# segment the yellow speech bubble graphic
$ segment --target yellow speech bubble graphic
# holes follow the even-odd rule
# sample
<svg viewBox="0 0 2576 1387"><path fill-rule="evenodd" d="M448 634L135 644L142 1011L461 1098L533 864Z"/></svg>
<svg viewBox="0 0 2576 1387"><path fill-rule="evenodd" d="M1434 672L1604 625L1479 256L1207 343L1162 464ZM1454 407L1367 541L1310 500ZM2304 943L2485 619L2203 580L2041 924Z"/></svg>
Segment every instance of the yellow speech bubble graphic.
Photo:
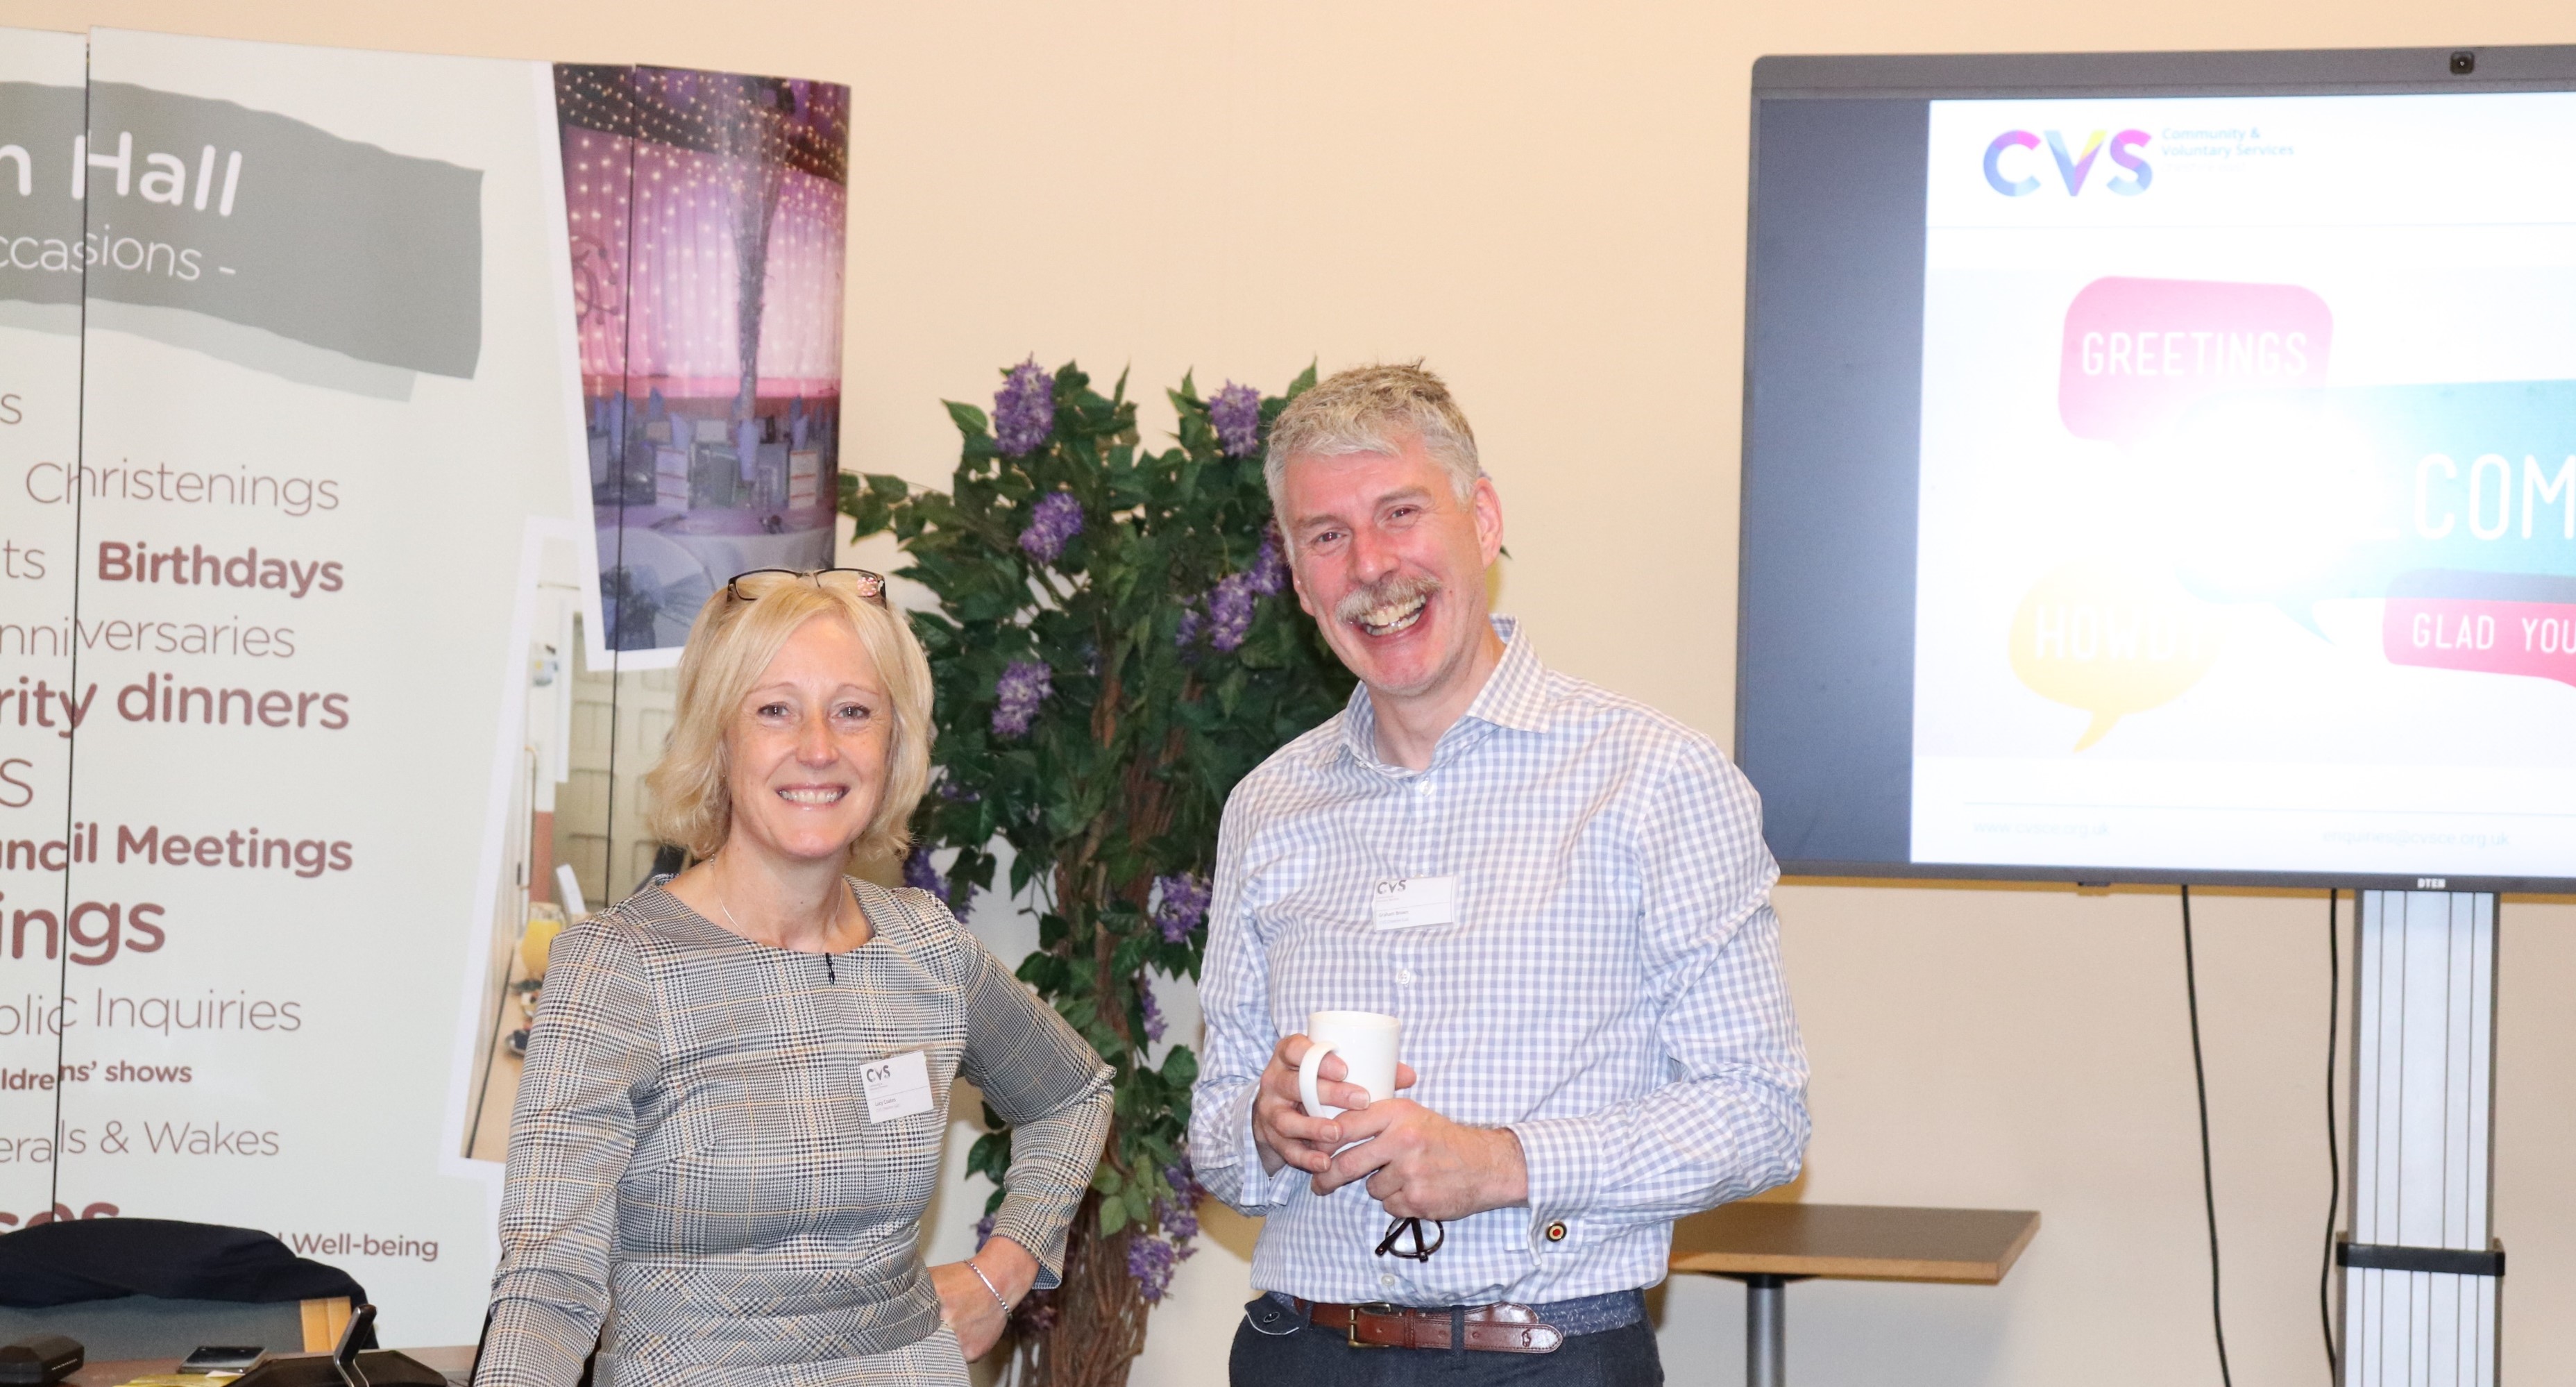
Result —
<svg viewBox="0 0 2576 1387"><path fill-rule="evenodd" d="M2216 660L2224 639L2223 613L2184 591L2171 577L2094 561L2078 561L2046 574L2025 594L2014 615L2009 638L2011 667L2020 681L2042 697L2090 712L2091 721L2073 747L2078 752L2096 744L2121 718L2165 704L2196 685Z"/></svg>

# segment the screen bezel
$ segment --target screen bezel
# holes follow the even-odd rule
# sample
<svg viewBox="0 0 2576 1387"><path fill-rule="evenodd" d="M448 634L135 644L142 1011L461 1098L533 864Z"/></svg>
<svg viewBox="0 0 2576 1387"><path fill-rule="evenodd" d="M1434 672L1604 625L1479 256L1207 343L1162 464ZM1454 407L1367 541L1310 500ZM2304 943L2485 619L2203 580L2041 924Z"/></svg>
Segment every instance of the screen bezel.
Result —
<svg viewBox="0 0 2576 1387"><path fill-rule="evenodd" d="M1757 289L1765 103L1821 101L1931 101L1991 98L2390 95L2576 91L2576 44L2451 48L1951 55L1777 55L1758 58L1752 67L1738 515L1749 516L1755 478ZM1784 874L1815 878L2040 882L2084 885L2173 884L2290 888L2406 889L2560 894L2576 891L2576 876L2423 876L2414 874L1938 863L1813 857L1778 853ZM1740 757L1747 746L1749 632L1754 629L1752 547L1739 530L1734 739ZM2473 71L2464 75L2451 71L2456 55L2471 55Z"/></svg>

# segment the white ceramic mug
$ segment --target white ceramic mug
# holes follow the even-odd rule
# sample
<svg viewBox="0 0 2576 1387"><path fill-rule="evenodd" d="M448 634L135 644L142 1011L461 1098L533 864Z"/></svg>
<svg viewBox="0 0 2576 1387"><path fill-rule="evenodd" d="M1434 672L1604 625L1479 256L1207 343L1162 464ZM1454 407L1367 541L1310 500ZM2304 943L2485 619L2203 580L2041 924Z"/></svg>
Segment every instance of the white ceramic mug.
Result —
<svg viewBox="0 0 2576 1387"><path fill-rule="evenodd" d="M1323 1103L1318 1092L1319 1068L1326 1055L1340 1053L1346 1065L1346 1081L1367 1091L1372 1101L1394 1096L1401 1024L1396 1017L1359 1011L1318 1011L1311 1013L1306 1033L1311 1042L1298 1069L1301 1102L1311 1116L1329 1119L1345 1111Z"/></svg>

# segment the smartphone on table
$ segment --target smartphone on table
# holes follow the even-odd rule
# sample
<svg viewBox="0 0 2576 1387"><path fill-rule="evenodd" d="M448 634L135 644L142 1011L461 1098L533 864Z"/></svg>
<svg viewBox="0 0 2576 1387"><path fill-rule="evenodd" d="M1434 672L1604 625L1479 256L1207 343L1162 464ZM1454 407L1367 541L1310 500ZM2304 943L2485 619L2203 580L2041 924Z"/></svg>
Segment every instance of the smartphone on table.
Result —
<svg viewBox="0 0 2576 1387"><path fill-rule="evenodd" d="M245 1373L262 1362L267 1354L264 1346L233 1345L202 1345L195 1348L179 1365L178 1372L186 1374Z"/></svg>

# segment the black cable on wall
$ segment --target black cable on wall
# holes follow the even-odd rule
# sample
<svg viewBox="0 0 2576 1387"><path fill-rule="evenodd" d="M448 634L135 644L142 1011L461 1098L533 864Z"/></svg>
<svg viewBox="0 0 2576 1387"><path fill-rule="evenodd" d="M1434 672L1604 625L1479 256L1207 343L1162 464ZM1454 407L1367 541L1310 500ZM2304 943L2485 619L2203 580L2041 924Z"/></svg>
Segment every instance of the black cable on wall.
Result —
<svg viewBox="0 0 2576 1387"><path fill-rule="evenodd" d="M2326 1064L2326 1145L2329 1157L2330 1189L2321 1256L2318 1291L2320 1316L2330 1385L2340 1381L2336 1330L2331 1297L2337 1217L2341 1198L2336 1099L2337 1050L2339 1022L2340 972L2338 912L2339 892L2330 889L2328 899L2329 1009Z"/></svg>
<svg viewBox="0 0 2576 1387"><path fill-rule="evenodd" d="M2214 1196L2214 1181L2204 1057L2197 1001L2196 972L2188 885L2180 887L2182 931L2186 987L2199 1122L2199 1132L2209 1247L2212 1324L2223 1387L2233 1387L2224 1335L2220 1251Z"/></svg>

